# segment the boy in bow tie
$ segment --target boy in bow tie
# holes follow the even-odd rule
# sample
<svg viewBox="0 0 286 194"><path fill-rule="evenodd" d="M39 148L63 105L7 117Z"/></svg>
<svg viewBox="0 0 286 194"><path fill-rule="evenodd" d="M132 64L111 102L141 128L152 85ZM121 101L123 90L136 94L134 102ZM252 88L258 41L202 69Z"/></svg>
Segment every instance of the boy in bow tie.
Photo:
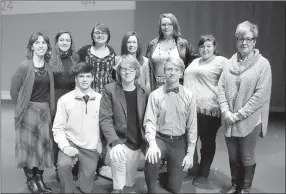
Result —
<svg viewBox="0 0 286 194"><path fill-rule="evenodd" d="M93 78L93 67L83 62L74 66L72 73L75 77L76 86L74 90L64 95L58 100L57 111L52 129L55 141L58 145L60 149L58 155L58 170L61 183L65 193L72 193L76 191L76 186L73 180L72 167L76 160L79 160L79 187L77 188L80 192L89 193L93 190L93 179L94 175L102 148L100 139L99 122L99 111L101 95L90 88Z"/></svg>
<svg viewBox="0 0 286 194"><path fill-rule="evenodd" d="M193 93L178 83L185 69L184 63L181 58L168 58L164 65L164 71L166 80L165 84L152 92L149 97L145 116L143 125L145 128L146 134L145 136L148 142L148 147L145 158L145 178L148 190L148 193L156 193L156 184L160 163L160 159L164 159L167 161L168 183L168 190L173 193L179 193L181 188L184 176L184 172L191 168L193 163L193 157L197 136L197 120L195 99Z"/></svg>

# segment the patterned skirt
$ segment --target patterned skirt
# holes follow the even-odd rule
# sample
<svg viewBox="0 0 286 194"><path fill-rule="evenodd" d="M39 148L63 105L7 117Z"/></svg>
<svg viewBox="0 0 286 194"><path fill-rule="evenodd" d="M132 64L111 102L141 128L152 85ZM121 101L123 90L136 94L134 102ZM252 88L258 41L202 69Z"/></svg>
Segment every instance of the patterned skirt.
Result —
<svg viewBox="0 0 286 194"><path fill-rule="evenodd" d="M51 168L53 163L53 140L51 128L51 118L49 104L48 102L30 102L21 123L20 129L16 131L16 143L15 152L16 156L17 168L22 168L26 166L27 168L31 169L34 167L40 168L38 169Z"/></svg>

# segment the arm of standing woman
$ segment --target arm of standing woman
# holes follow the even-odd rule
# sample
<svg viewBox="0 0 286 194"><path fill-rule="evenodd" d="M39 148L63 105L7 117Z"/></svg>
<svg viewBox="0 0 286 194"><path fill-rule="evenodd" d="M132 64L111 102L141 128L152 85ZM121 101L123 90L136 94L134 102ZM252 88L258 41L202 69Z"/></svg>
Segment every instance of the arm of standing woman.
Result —
<svg viewBox="0 0 286 194"><path fill-rule="evenodd" d="M22 85L27 72L27 68L23 65L21 64L18 68L14 74L11 79L10 94L12 100L15 105L17 103L17 99L18 97L19 91Z"/></svg>

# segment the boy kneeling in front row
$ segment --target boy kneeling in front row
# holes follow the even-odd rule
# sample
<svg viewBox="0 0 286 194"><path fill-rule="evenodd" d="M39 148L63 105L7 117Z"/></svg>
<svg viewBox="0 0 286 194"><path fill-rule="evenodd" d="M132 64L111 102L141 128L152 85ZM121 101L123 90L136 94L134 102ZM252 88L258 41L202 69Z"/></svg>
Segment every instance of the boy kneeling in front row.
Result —
<svg viewBox="0 0 286 194"><path fill-rule="evenodd" d="M90 193L93 188L93 179L102 148L101 146L99 126L99 111L101 95L90 88L91 84L94 78L93 75L93 67L83 62L74 66L72 73L75 77L76 86L74 90L64 95L58 100L57 109L52 131L53 131L54 139L60 149L58 155L58 170L61 183L65 193L71 193L75 192L76 188L75 182L73 181L72 168L75 159L79 160L79 185L78 190L83 193Z"/></svg>

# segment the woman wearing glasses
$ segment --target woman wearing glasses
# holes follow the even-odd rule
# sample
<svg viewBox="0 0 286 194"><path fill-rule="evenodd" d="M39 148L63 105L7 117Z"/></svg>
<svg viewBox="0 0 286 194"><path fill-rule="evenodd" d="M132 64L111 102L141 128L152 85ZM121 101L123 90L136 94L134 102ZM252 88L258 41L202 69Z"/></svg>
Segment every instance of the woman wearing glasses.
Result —
<svg viewBox="0 0 286 194"><path fill-rule="evenodd" d="M258 29L256 25L248 21L245 21L237 26L235 33L238 52L232 56L225 66L219 81L218 97L222 114L222 127L225 131L225 138L228 151L231 175L231 187L224 193L249 193L252 183L255 171L256 164L255 157L255 148L258 137L264 137L267 130L272 79L271 68L268 60L261 55L258 49L254 49L258 35Z"/></svg>
<svg viewBox="0 0 286 194"><path fill-rule="evenodd" d="M215 39L212 35L202 35L198 44L199 49L199 53L201 57L196 59L189 65L185 71L184 76L184 86L191 90L196 95L197 111L198 132L198 136L201 142L201 158L198 171L195 178L193 180L193 185L197 186L198 185L206 183L209 175L211 165L215 154L216 148L216 138L217 132L221 124L220 113L220 109L217 97L218 83L220 76L227 59L217 54L217 43ZM195 155L197 152L195 149Z"/></svg>
<svg viewBox="0 0 286 194"><path fill-rule="evenodd" d="M164 13L160 15L159 24L159 37L154 39L148 44L146 56L150 61L150 86L152 91L161 86L165 84L164 70L163 65L167 58L174 57L180 57L184 61L185 67L194 59L198 57L198 55L193 48L188 42L187 40L181 37L180 28L177 18L171 13Z"/></svg>
<svg viewBox="0 0 286 194"><path fill-rule="evenodd" d="M92 45L88 45L84 46L80 49L79 49L78 53L80 57L80 62L85 62L92 65L95 71L94 78L94 82L92 83L92 87L95 91L100 93L105 85L111 82L114 82L116 75L114 68L115 62L115 57L116 53L112 47L108 45L111 36L109 28L104 24L99 23L94 26L91 33Z"/></svg>

